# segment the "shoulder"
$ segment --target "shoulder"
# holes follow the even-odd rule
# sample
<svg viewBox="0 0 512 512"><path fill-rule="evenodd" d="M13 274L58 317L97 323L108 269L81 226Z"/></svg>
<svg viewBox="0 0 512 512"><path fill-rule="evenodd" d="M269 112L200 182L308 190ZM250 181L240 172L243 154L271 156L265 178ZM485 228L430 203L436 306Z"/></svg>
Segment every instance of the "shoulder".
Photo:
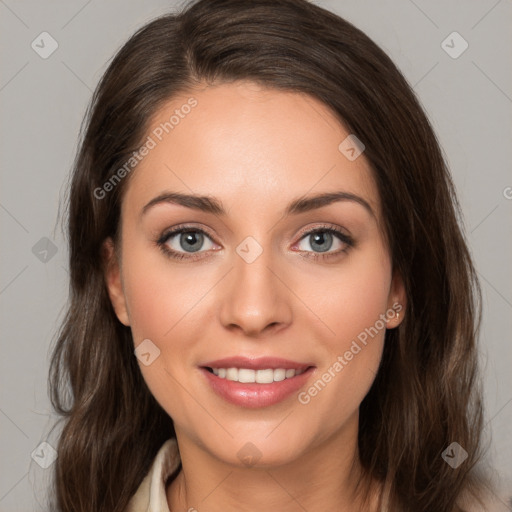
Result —
<svg viewBox="0 0 512 512"><path fill-rule="evenodd" d="M176 471L180 464L180 458L176 439L173 438L166 441L159 450L147 474L144 478L136 492L132 497L125 512L169 512L166 496L166 484L169 477Z"/></svg>

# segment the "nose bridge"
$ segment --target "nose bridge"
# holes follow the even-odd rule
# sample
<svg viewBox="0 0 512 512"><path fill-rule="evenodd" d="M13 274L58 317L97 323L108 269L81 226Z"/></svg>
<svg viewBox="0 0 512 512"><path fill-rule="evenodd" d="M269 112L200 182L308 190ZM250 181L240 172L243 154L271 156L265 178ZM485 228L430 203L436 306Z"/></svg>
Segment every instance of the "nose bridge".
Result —
<svg viewBox="0 0 512 512"><path fill-rule="evenodd" d="M277 276L279 272L275 269L275 257L272 253L271 245L268 239L265 245L259 243L252 237L247 237L238 246L233 254L233 270L230 274L230 285L223 296L221 310L221 321L225 327L237 326L247 334L256 335L271 325L288 324L291 318L291 311L287 289Z"/></svg>

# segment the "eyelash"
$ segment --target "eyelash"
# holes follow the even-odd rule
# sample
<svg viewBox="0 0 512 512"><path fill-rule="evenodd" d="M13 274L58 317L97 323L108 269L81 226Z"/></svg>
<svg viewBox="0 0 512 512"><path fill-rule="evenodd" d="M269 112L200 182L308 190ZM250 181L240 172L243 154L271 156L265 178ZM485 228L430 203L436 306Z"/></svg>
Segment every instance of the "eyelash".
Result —
<svg viewBox="0 0 512 512"><path fill-rule="evenodd" d="M176 251L168 248L167 243L169 239L176 235L184 233L201 233L212 239L211 235L202 229L192 226L177 226L177 227L162 234L156 242L157 246L161 249L164 254L170 258L177 260L187 259L193 261L203 258L205 256L200 256L201 252L193 253L188 253ZM334 226L328 225L324 225L305 232L300 235L299 241L306 237L319 232L332 234L338 238L346 247L335 252L324 253L317 253L306 251L308 255L300 255L306 258L311 258L316 261L319 260L325 260L338 256L342 253L346 253L355 246L354 240L349 236Z"/></svg>

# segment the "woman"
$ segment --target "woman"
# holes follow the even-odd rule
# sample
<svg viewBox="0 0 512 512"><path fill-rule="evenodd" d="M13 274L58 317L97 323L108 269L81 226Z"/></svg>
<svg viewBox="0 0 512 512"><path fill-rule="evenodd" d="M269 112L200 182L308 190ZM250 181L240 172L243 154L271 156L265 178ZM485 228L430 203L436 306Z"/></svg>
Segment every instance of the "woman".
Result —
<svg viewBox="0 0 512 512"><path fill-rule="evenodd" d="M484 481L475 466L481 456L482 410L476 359L476 339L480 314L478 282L458 220L459 210L452 183L432 128L408 84L389 58L362 32L333 14L303 0L204 0L190 4L182 13L163 16L140 29L115 56L94 94L73 172L69 204L71 303L53 355L51 372L53 405L65 418L56 465L56 509L62 511L292 510L469 511L484 501Z"/></svg>

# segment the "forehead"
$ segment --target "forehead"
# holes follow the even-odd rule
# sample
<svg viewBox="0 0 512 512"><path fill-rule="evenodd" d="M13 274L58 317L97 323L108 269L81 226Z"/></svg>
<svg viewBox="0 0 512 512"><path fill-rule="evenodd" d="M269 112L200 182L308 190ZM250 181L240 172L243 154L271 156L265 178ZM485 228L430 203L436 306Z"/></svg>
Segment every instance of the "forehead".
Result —
<svg viewBox="0 0 512 512"><path fill-rule="evenodd" d="M197 88L174 97L161 107L152 117L144 140L149 149L133 171L123 203L130 205L130 210L141 208L156 195L164 191L175 191L220 197L226 205L242 207L253 215L270 209L277 210L276 206L298 196L340 189L364 196L376 213L380 210L379 199L370 168L363 154L354 160L349 159L344 151L349 133L326 105L309 95L266 88L251 82L236 82Z"/></svg>

